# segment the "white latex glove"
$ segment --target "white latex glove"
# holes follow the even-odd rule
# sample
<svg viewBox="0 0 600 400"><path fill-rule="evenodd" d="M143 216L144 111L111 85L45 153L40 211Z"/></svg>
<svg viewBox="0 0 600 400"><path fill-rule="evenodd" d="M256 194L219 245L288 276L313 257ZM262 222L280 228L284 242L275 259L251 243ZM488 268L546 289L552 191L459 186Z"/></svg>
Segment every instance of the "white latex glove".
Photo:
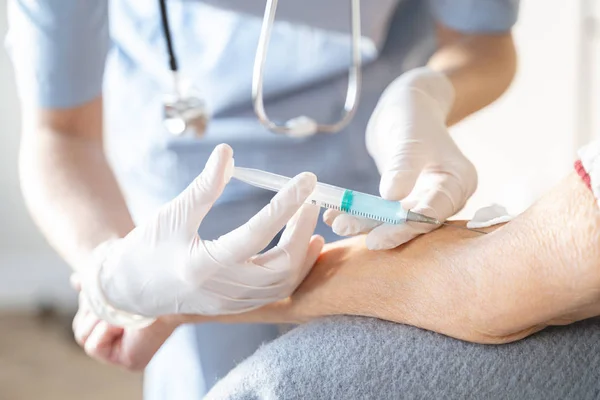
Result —
<svg viewBox="0 0 600 400"><path fill-rule="evenodd" d="M445 75L424 67L407 72L390 84L381 97L368 124L366 134L366 145L381 174L380 193L384 199L401 201L404 208L444 221L462 209L477 187L477 175L474 166L461 152L449 134L446 121L454 100L454 88ZM439 226L410 223L399 225L389 225L328 210L323 218L338 235L350 236L368 232L366 243L368 248L374 250L394 248L423 233L433 230Z"/></svg>
<svg viewBox="0 0 600 400"><path fill-rule="evenodd" d="M92 299L91 304L98 316L117 326L128 324L100 310L97 304L103 300L122 314L153 317L170 314L190 314L213 315L239 313L288 297L302 281L320 253L323 243L320 237L311 238L317 222L319 208L303 203L315 188L316 178L312 173L299 174L259 212L245 224L214 241L203 241L197 233L198 227L222 192L231 175L233 164L232 151L229 146L220 145L212 153L203 172L175 199L161 208L155 217L123 238L98 248L95 265L83 271L82 286ZM266 247L287 223L286 228L277 246L260 255L258 253Z"/></svg>

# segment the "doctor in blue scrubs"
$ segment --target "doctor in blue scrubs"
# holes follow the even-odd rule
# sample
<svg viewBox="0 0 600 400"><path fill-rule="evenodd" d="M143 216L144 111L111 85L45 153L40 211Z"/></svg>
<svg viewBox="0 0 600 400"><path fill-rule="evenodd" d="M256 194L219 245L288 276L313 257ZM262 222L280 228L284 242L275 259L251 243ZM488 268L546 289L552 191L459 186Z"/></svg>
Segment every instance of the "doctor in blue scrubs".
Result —
<svg viewBox="0 0 600 400"><path fill-rule="evenodd" d="M387 226L329 211L318 224L315 210L301 204L315 185L314 173L321 181L405 202L405 207L444 220L459 211L478 186L475 169L450 138L449 127L498 99L514 78L516 59L511 30L517 18L518 0L369 0L362 3L362 91L354 119L339 132L292 135L272 132L257 120L252 104L253 66L265 8L261 1L166 1L166 6L182 93L202 100L212 115L205 130L192 128L175 135L164 122L166 96L174 90L159 2L126 0L9 0L9 31L5 42L14 66L22 106L21 183L28 208L47 239L80 276L85 276L79 312L74 322L75 337L92 357L133 369L145 368L145 396L149 399L198 399L220 378L262 344L280 335L277 326L203 324L172 327L168 315L183 313L214 315L241 312L290 296L318 254L322 241L313 231L327 239L365 233L370 250L390 249L436 227L411 225ZM336 123L342 111L351 63L350 1L285 1L274 24L264 70L264 104L270 118L283 121L303 114L322 124ZM229 179L234 154L236 165L297 177L278 196ZM140 325L119 324L118 315ZM259 254L262 247L270 248L268 257ZM286 233L277 234L287 224Z"/></svg>

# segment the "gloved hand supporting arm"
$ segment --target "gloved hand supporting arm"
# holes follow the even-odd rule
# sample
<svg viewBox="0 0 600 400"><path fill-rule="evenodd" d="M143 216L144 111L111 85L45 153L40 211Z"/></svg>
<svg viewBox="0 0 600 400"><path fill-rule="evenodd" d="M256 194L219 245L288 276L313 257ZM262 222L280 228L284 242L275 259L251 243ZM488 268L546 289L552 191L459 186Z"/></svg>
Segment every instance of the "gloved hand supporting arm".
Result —
<svg viewBox="0 0 600 400"><path fill-rule="evenodd" d="M428 66L408 71L390 84L382 95L369 121L366 132L366 145L381 174L380 193L385 199L401 201L405 208L443 221L460 211L477 187L476 169L455 144L448 131L448 122L453 123L482 108L498 97L506 89L514 74L514 49L510 33L494 35L473 35L461 34L441 26L438 30L440 47L430 61ZM403 244L418 235L433 230L437 226L410 223L397 226L386 225L329 211L325 215L325 222L331 225L334 231L344 237L368 232L367 245L371 250L388 249Z"/></svg>

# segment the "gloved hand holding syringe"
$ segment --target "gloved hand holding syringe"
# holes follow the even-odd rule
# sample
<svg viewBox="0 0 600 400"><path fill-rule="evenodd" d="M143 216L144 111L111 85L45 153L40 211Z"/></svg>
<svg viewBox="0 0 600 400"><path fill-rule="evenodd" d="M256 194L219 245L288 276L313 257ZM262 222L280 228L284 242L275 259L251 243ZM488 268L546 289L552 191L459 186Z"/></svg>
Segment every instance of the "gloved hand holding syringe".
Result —
<svg viewBox="0 0 600 400"><path fill-rule="evenodd" d="M332 209L356 216L390 224L400 224L408 222L413 222L440 225L447 225L434 218L404 209L400 202L386 200L380 197L318 182L315 189L305 202L327 209ZM261 188L277 192L283 188L292 178L256 169L234 167L233 177L248 184Z"/></svg>

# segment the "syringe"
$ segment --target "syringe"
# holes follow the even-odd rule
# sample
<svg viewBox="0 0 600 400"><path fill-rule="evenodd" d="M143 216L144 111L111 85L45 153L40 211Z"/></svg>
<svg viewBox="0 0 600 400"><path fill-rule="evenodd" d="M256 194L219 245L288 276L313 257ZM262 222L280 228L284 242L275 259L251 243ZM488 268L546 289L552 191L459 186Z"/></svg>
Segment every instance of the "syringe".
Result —
<svg viewBox="0 0 600 400"><path fill-rule="evenodd" d="M316 188L306 201L324 208L338 210L355 216L362 217L390 224L400 224L408 221L438 225L441 223L436 219L404 209L399 201L391 201L375 196L318 182ZM291 178L256 169L234 167L233 177L254 186L277 192L282 189Z"/></svg>

